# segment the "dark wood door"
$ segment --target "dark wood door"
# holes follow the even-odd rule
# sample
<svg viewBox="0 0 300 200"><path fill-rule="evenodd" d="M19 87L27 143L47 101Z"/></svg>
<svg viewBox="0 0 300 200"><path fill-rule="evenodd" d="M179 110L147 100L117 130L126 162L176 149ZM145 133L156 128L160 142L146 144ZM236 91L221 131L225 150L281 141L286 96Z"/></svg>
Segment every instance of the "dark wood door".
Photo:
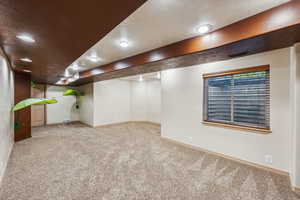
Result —
<svg viewBox="0 0 300 200"><path fill-rule="evenodd" d="M26 139L31 137L31 109L32 108L28 107L26 108L15 112L15 141L18 141ZM31 94L31 79L30 75L23 73L15 73L15 104L25 99L30 98Z"/></svg>

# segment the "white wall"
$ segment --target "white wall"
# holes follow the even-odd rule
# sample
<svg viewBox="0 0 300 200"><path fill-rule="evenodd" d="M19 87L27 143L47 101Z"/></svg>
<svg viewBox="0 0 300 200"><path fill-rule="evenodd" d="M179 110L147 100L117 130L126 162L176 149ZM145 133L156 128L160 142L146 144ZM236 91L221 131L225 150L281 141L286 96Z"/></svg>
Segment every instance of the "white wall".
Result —
<svg viewBox="0 0 300 200"><path fill-rule="evenodd" d="M94 117L93 115L94 121L94 126L98 126L110 124L123 122L130 121L131 117L130 112L130 82L122 80L114 79L112 80L98 82L94 83Z"/></svg>
<svg viewBox="0 0 300 200"><path fill-rule="evenodd" d="M166 70L162 72L162 136L200 147L214 152L218 152L244 160L256 163L263 165L267 165L264 160L266 155L273 155L273 163L271 167L285 171L290 171L291 166L291 144L289 95L290 73L290 48L277 50L249 56L225 61L193 66L186 68ZM270 118L272 133L265 135L245 131L209 126L202 124L203 86L202 74L256 66L270 64L271 102L271 118Z"/></svg>
<svg viewBox="0 0 300 200"><path fill-rule="evenodd" d="M55 86L47 86L46 95L47 98L53 98L57 99L58 103L46 105L47 107L47 124L51 124L62 123L65 121L78 121L79 119L79 109L76 109L76 97L72 96L63 96L63 92L67 89L65 87Z"/></svg>
<svg viewBox="0 0 300 200"><path fill-rule="evenodd" d="M13 117L13 113L11 109L14 104L14 80L13 73L8 66L6 61L0 53L0 87L1 85L0 94L0 150L0 185L5 170L6 168L10 153L13 146L14 140L14 127L13 125L14 121Z"/></svg>
<svg viewBox="0 0 300 200"><path fill-rule="evenodd" d="M149 80L147 81L140 82L136 81L131 81L131 103L130 107L131 111L131 120L134 121L147 121L156 123L160 123L161 109L161 85L160 80Z"/></svg>
<svg viewBox="0 0 300 200"><path fill-rule="evenodd" d="M93 88L93 84L87 84L85 85L84 85L79 88L82 93L83 91L84 96L81 96L80 99L80 104L79 102L80 107L79 111L80 115L80 121L90 126L94 126L94 99Z"/></svg>
<svg viewBox="0 0 300 200"><path fill-rule="evenodd" d="M295 159L296 157L295 166L296 171L295 174L295 186L299 188L300 188L300 133L300 109L300 51L298 48L297 57L297 61L296 80L296 124L295 141Z"/></svg>
<svg viewBox="0 0 300 200"><path fill-rule="evenodd" d="M132 121L148 121L158 123L160 123L161 86L160 80L152 80L140 82L116 79L103 81L85 85L78 88L85 94L80 100L80 121L93 127L117 123Z"/></svg>
<svg viewBox="0 0 300 200"><path fill-rule="evenodd" d="M300 118L300 108L299 104L300 100L300 44L298 44L291 48L291 57L290 86L291 91L290 95L291 109L291 132L292 136L291 141L292 150L291 169L291 181L293 185L300 188L300 134L299 136L300 128L299 120Z"/></svg>
<svg viewBox="0 0 300 200"><path fill-rule="evenodd" d="M131 120L134 121L147 121L148 101L147 92L147 82L145 81L141 82L135 81L131 81L131 99L130 104L131 116Z"/></svg>

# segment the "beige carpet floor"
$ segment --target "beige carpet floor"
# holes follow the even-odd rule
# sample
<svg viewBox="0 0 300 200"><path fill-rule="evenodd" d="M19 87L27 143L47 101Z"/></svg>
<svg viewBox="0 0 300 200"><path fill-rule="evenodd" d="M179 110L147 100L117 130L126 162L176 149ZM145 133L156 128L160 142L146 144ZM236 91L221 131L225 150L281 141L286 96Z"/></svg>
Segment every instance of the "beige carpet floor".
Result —
<svg viewBox="0 0 300 200"><path fill-rule="evenodd" d="M152 125L140 123L131 123L94 129L80 124L51 126L33 129L33 138L15 144L0 191L0 200L145 200L155 199L166 200L300 200L291 190L289 181L287 177L261 170L213 155L184 147L168 142L159 137L159 127Z"/></svg>

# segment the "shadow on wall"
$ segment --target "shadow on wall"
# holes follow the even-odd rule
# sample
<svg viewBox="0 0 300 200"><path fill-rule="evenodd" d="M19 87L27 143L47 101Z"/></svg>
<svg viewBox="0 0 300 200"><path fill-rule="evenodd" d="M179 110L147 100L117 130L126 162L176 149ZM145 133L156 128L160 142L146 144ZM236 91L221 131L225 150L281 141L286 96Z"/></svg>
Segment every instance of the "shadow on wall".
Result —
<svg viewBox="0 0 300 200"><path fill-rule="evenodd" d="M77 121L79 120L79 109L76 108L77 100L76 101L76 96L64 96L64 92L69 88L58 86L48 86L47 89L46 94L47 98L56 98L58 102L58 103L52 106L47 106L47 124L52 124L68 122Z"/></svg>
<svg viewBox="0 0 300 200"><path fill-rule="evenodd" d="M79 119L78 114L79 116L79 106L77 102L74 102L71 108L70 113L70 121L78 121Z"/></svg>

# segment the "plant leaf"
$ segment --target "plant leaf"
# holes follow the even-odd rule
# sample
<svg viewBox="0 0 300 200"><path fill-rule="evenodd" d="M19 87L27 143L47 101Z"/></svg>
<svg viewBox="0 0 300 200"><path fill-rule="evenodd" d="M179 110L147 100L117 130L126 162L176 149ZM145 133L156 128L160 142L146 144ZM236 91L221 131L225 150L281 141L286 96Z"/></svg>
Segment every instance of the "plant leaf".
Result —
<svg viewBox="0 0 300 200"><path fill-rule="evenodd" d="M25 108L32 105L37 105L52 104L57 103L57 100L56 99L40 98L30 98L23 100L18 103L14 106L12 110L15 111Z"/></svg>
<svg viewBox="0 0 300 200"><path fill-rule="evenodd" d="M83 96L83 95L80 91L72 89L67 89L64 93L63 95L66 96Z"/></svg>

